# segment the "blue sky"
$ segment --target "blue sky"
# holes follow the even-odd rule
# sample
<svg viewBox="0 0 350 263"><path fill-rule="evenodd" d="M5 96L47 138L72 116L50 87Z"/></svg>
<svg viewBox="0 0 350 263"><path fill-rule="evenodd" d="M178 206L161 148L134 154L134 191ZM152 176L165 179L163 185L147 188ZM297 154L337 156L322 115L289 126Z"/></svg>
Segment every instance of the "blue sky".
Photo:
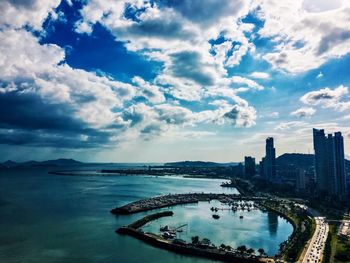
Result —
<svg viewBox="0 0 350 263"><path fill-rule="evenodd" d="M345 139L345 153L350 156L350 22L348 18L350 3L345 0L298 0L281 1L273 0L183 0L121 1L94 0L19 1L5 0L0 3L3 13L0 20L0 161L11 159L22 161L69 157L84 161L117 162L157 162L181 160L240 161L248 154L260 159L263 154L265 137L274 136L278 155L288 152L312 153L312 127L323 128L328 132L341 131Z"/></svg>

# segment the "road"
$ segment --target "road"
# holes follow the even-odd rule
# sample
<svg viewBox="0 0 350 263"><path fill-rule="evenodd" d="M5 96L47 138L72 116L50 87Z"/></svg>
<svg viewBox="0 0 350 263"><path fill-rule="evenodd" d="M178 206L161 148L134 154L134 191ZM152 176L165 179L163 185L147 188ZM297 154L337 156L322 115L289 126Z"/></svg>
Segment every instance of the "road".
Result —
<svg viewBox="0 0 350 263"><path fill-rule="evenodd" d="M324 217L315 217L316 224L316 228L313 236L309 244L307 251L304 256L303 260L300 262L305 263L313 263L322 262L323 255L329 229L328 223L326 222Z"/></svg>

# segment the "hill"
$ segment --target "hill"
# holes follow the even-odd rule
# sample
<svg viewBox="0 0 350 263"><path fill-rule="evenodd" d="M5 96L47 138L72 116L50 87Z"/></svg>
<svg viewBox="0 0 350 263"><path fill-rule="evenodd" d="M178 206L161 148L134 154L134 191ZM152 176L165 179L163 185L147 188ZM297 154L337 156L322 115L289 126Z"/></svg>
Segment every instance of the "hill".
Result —
<svg viewBox="0 0 350 263"><path fill-rule="evenodd" d="M29 167L48 166L78 166L84 164L84 163L77 161L73 159L69 159L59 158L61 159L43 161L41 162L35 161L21 162L23 163L18 162L14 162L10 160L7 161L1 164L0 163L0 167L12 168L15 167Z"/></svg>

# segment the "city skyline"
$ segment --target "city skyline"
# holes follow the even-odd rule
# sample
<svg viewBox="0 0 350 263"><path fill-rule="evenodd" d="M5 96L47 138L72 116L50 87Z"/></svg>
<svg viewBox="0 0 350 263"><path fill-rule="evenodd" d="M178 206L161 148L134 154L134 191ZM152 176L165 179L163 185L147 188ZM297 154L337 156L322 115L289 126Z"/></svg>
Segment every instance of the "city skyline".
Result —
<svg viewBox="0 0 350 263"><path fill-rule="evenodd" d="M345 157L350 157L350 105L349 88L350 44L348 15L350 8L349 1L336 0L331 2L325 0L275 1L196 1L118 1L111 3L105 0L73 1L69 0L43 1L15 1L5 0L0 3L3 14L0 20L0 94L0 161L12 160L19 161L54 159L63 157L88 162L160 162L188 160L198 160L222 162L242 162L245 156L253 156L258 162L265 154L264 141L268 136L275 139L276 157L284 153L313 153L312 128L325 129L328 133L342 132L344 139Z"/></svg>

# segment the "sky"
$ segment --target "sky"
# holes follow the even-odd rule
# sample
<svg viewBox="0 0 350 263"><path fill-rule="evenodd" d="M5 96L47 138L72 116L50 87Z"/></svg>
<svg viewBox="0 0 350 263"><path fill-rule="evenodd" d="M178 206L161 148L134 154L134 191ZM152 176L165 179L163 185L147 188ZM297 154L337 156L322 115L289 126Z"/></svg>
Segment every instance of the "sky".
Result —
<svg viewBox="0 0 350 263"><path fill-rule="evenodd" d="M64 157L91 162L161 162L187 160L198 160L224 162L242 161L247 154L259 160L264 154L265 138L274 137L277 156L287 152L313 153L312 128L323 128L328 133L339 131L343 132L346 156L350 155L350 1L344 0L148 0L82 0L2 0L0 22L0 162L10 159L19 161L52 159Z"/></svg>

